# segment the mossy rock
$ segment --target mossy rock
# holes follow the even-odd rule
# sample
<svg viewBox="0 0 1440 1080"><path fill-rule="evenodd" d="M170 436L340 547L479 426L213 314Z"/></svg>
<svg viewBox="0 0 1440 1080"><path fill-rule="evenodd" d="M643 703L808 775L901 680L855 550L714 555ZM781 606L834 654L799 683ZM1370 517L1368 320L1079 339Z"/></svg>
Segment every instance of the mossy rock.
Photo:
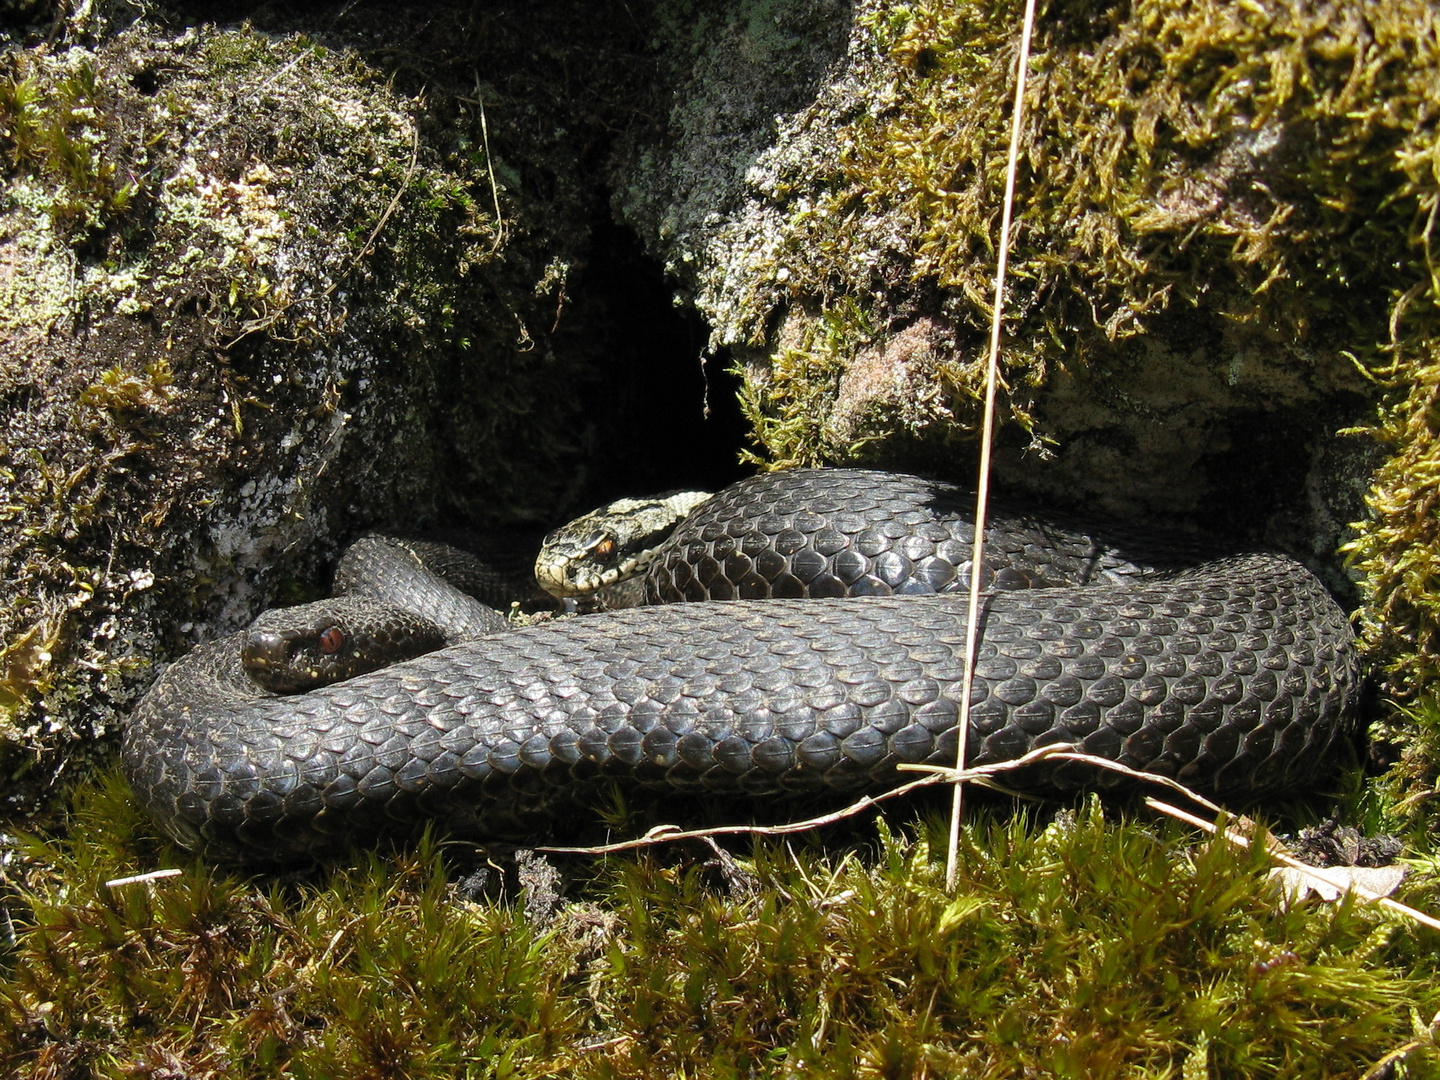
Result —
<svg viewBox="0 0 1440 1080"><path fill-rule="evenodd" d="M424 95L350 46L286 29L195 27L174 31L143 22L91 44L37 44L0 54L0 483L0 744L44 749L109 730L159 660L250 617L281 593L315 590L339 545L369 527L414 528L450 518L476 528L545 524L584 487L595 428L587 396L607 374L607 336L585 329L588 300L567 297L571 272L587 255L598 184L580 179L574 137L558 138L544 110L494 97L506 119L489 124L474 79ZM442 36L450 26L419 15L394 31L397 49L422 26ZM549 186L534 188L526 174L554 167Z"/></svg>
<svg viewBox="0 0 1440 1080"><path fill-rule="evenodd" d="M1374 27L1347 15L1157 2L1138 5L1041 5L1032 60L1004 357L1010 434L999 459L1004 478L1132 515L1206 513L1227 497L1225 453L1259 423L1311 442L1360 412L1370 387L1346 352L1369 346L1417 264L1405 238L1411 208L1394 203L1405 178L1356 168L1394 153L1404 125L1384 110L1403 78L1395 69L1402 12L1378 12ZM987 338L1020 6L960 3L859 4L818 20L816 3L746 4L718 30L698 19L676 35L699 53L670 118L667 142L639 149L619 206L691 287L696 302L743 367L760 456L776 464L909 460L950 472L969 471ZM734 57L772 67L748 82L776 88L759 104L736 88ZM664 183L694 160L706 162L702 183ZM652 209L671 193L680 197L666 216ZM803 48L786 33L808 20Z"/></svg>

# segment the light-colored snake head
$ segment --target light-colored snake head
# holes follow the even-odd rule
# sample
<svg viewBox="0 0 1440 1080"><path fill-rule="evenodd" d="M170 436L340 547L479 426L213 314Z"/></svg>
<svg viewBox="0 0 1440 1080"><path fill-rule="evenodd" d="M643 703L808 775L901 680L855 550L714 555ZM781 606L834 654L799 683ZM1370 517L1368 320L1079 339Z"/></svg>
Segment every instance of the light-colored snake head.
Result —
<svg viewBox="0 0 1440 1080"><path fill-rule="evenodd" d="M552 531L544 540L534 568L539 585L557 598L590 597L599 590L643 574L660 545L690 512L711 497L710 492L678 491L641 499L619 499Z"/></svg>

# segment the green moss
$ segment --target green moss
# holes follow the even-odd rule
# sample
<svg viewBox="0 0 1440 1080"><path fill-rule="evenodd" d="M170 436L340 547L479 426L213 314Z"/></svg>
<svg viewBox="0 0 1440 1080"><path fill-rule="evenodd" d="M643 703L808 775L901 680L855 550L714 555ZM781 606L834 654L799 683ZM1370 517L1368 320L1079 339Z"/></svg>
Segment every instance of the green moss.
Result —
<svg viewBox="0 0 1440 1080"><path fill-rule="evenodd" d="M22 713L37 696L49 692L54 686L55 672L51 662L65 629L64 612L51 609L34 622L22 623L22 628L0 648L0 739L16 740L23 734L12 726L14 718ZM29 612L21 611L19 621L27 619Z"/></svg>
<svg viewBox="0 0 1440 1080"><path fill-rule="evenodd" d="M108 369L101 374L99 381L80 394L81 403L95 409L102 410L122 419L162 405L170 398L173 375L169 362L163 357L144 363L143 371L138 373L119 366Z"/></svg>
<svg viewBox="0 0 1440 1080"><path fill-rule="evenodd" d="M814 421L838 394L839 380L858 350L871 339L874 325L854 300L845 299L813 320L802 320L796 342L782 344L764 368L733 367L732 372L741 378L740 407L750 427L751 439L765 452L763 456L746 451L741 460L768 468L779 469L820 465L836 453L823 430ZM851 456L860 449L858 445L842 448Z"/></svg>
<svg viewBox="0 0 1440 1080"><path fill-rule="evenodd" d="M32 172L51 186L45 207L57 231L82 243L91 231L105 228L128 209L136 192L134 182L123 180L116 162L106 157L104 123L100 112L100 89L95 65L86 57L43 73L20 52L6 57L11 71L0 80L0 148L14 168Z"/></svg>
<svg viewBox="0 0 1440 1080"><path fill-rule="evenodd" d="M1408 1076L1440 1068L1433 1042L1411 1026L1440 1007L1430 938L1353 904L1281 906L1258 857L1190 841L1176 829L1108 819L1095 805L1045 828L1024 817L970 823L963 835L960 885L948 894L925 825L910 840L881 825L878 842L848 854L759 843L720 882L707 867L658 855L572 866L577 893L542 930L509 899L465 899L451 882L444 848L429 843L394 860L360 856L360 867L273 882L250 882L189 861L154 838L115 777L81 789L65 836L26 842L6 871L19 890L5 899L19 932L0 973L0 1066L11 1074L81 1079L156 1068L225 1077L917 1075L1353 1076L1409 1041ZM156 866L179 866L179 876L110 887L105 881ZM1410 899L1435 898L1434 881L1420 874Z"/></svg>
<svg viewBox="0 0 1440 1080"><path fill-rule="evenodd" d="M553 1034L570 1028L556 994L566 966L540 947L543 938L506 907L484 910L454 897L433 847L395 866L373 859L355 871L334 874L320 885L257 887L191 863L180 877L154 885L107 886L104 879L156 851L129 804L123 782L114 779L81 795L71 829L94 849L30 847L49 866L32 897L25 942L0 992L8 1034L0 1054L9 1071L41 1070L62 1059L70 1076L111 1076L116 1068L184 1061L190 1067L248 1076L449 1075L466 1062L489 1061L488 1075L514 1075L517 1063L555 1047Z"/></svg>

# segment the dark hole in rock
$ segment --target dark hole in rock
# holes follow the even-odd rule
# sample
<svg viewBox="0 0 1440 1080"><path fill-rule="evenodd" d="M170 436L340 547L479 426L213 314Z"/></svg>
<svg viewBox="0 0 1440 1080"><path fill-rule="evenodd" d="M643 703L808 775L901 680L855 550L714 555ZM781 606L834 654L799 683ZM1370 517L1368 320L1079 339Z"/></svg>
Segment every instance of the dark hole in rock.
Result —
<svg viewBox="0 0 1440 1080"><path fill-rule="evenodd" d="M679 487L717 489L749 472L738 463L747 430L736 399L740 380L727 370L730 360L725 352L707 356L708 326L692 309L674 304L674 289L659 263L646 255L633 231L607 221L595 228L591 254L575 286L589 291L604 312L611 359L610 376L593 389L591 413L596 419L595 450L589 463L591 478L584 493L595 504L626 495L642 495Z"/></svg>
<svg viewBox="0 0 1440 1080"><path fill-rule="evenodd" d="M158 91L160 84L159 76L155 69L147 67L135 72L130 78L131 85L140 93L147 96L152 96Z"/></svg>

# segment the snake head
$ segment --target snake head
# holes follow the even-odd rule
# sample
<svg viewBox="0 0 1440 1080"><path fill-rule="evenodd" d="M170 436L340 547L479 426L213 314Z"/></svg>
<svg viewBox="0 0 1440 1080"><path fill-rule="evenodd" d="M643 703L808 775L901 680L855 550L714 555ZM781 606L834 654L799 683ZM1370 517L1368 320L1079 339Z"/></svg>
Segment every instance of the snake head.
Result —
<svg viewBox="0 0 1440 1080"><path fill-rule="evenodd" d="M535 566L536 581L557 599L591 597L600 590L643 574L659 547L692 510L710 497L709 492L677 491L642 499L620 499L552 531L543 541Z"/></svg>
<svg viewBox="0 0 1440 1080"><path fill-rule="evenodd" d="M358 664L350 633L336 623L330 622L321 625L299 626L286 629L250 629L246 631L241 650L242 661L253 680L272 692L284 694L296 693L333 683L378 666Z"/></svg>
<svg viewBox="0 0 1440 1080"><path fill-rule="evenodd" d="M537 582L549 593L559 598L586 596L635 572L638 566L613 532L601 529L594 529L583 535L556 530L546 537L535 570Z"/></svg>
<svg viewBox="0 0 1440 1080"><path fill-rule="evenodd" d="M265 612L245 631L241 646L241 661L253 681L272 692L282 694L298 693L329 685L442 647L447 643L438 627L403 610L382 602L352 597L337 597L315 603Z"/></svg>

